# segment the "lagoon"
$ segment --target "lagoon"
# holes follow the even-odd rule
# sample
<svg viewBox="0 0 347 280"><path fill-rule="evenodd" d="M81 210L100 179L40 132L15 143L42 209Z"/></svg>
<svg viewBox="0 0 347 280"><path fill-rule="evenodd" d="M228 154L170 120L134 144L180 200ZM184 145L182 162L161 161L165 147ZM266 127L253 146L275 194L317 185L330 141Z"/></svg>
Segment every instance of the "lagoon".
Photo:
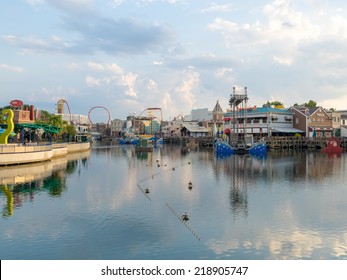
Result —
<svg viewBox="0 0 347 280"><path fill-rule="evenodd" d="M108 260L175 260L262 259L266 260L283 259L347 259L347 155L326 155L319 151L311 152L269 152L266 157L258 158L248 155L233 155L227 158L217 158L212 149L188 151L185 147L170 145L157 146L151 153L136 153L133 146L108 146L94 145L90 152L72 155L43 163L6 167L0 167L0 259L67 260L77 259ZM182 219L186 213L189 220Z"/></svg>

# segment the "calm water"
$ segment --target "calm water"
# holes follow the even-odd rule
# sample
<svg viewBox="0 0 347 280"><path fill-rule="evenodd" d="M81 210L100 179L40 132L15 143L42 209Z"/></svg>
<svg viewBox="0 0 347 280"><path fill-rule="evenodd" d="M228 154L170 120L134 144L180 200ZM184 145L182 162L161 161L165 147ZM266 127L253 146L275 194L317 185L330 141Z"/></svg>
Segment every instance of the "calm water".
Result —
<svg viewBox="0 0 347 280"><path fill-rule="evenodd" d="M132 146L108 147L95 146L90 152L39 164L0 168L0 259L347 259L347 155L329 156L319 153L269 153L266 158L258 159L248 155L235 155L225 159L217 159L211 150L185 152L181 147L164 145L147 154L136 154ZM188 221L183 221L181 216L186 213L190 216ZM194 186L189 188L190 180Z"/></svg>

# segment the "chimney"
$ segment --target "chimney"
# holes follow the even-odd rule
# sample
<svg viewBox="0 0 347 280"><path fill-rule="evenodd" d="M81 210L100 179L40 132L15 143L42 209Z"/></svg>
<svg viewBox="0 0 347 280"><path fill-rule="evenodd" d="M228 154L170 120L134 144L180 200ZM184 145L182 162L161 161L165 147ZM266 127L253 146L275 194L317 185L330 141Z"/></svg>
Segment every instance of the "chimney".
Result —
<svg viewBox="0 0 347 280"><path fill-rule="evenodd" d="M33 105L30 105L30 120L33 121L35 120L34 107Z"/></svg>

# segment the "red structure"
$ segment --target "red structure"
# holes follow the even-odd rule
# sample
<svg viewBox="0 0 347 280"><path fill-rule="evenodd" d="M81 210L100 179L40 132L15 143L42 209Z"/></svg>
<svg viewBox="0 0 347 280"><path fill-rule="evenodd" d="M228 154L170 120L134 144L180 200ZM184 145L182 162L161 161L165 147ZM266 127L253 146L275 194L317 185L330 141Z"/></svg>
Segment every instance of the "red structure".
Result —
<svg viewBox="0 0 347 280"><path fill-rule="evenodd" d="M323 152L328 153L342 153L344 151L342 147L340 145L340 140L334 137L328 141L327 146L322 149Z"/></svg>
<svg viewBox="0 0 347 280"><path fill-rule="evenodd" d="M111 117L109 110L106 107L102 106L95 106L91 108L88 113L88 117L91 125L92 127L93 124L91 120L90 115L91 111L96 108L100 108L106 110L108 114L108 118L107 125L108 129L110 127Z"/></svg>

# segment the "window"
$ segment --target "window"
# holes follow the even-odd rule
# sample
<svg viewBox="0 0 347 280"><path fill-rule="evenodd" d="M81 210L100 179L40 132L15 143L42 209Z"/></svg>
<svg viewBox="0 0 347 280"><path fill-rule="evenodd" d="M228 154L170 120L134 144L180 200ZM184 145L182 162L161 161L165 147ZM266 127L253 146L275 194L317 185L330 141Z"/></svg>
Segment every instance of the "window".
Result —
<svg viewBox="0 0 347 280"><path fill-rule="evenodd" d="M295 121L296 124L299 124L299 118L296 118Z"/></svg>

